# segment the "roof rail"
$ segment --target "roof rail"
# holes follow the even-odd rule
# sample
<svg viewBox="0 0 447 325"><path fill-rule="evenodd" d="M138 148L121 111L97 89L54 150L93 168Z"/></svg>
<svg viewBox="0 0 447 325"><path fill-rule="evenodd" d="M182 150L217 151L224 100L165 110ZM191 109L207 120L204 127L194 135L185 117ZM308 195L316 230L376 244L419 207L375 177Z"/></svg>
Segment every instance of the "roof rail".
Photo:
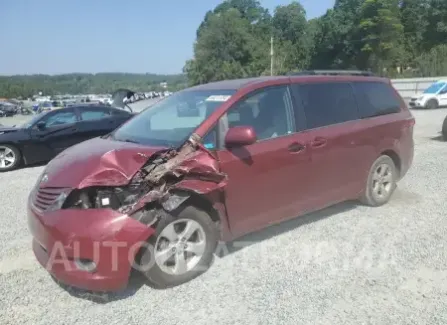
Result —
<svg viewBox="0 0 447 325"><path fill-rule="evenodd" d="M291 72L287 75L292 76L298 76L317 75L340 75L361 76L375 76L372 72L368 71L352 70L305 70L303 71L295 72Z"/></svg>

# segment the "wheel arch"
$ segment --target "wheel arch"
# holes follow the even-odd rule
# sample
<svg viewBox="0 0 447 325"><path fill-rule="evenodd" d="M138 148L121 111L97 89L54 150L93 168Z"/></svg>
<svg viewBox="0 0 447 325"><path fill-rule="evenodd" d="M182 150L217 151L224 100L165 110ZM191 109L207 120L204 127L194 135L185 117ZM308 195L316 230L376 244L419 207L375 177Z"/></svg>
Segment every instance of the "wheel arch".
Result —
<svg viewBox="0 0 447 325"><path fill-rule="evenodd" d="M207 213L215 224L220 234L220 239L224 240L231 237L223 192L217 190L202 194L191 190L181 189L174 189L170 191L171 195L177 195L188 196L180 205L173 210L183 209L186 206L193 206Z"/></svg>
<svg viewBox="0 0 447 325"><path fill-rule="evenodd" d="M402 168L402 162L400 157L395 150L390 149L382 151L380 155L382 155L389 156L393 161L396 167L398 174L398 176L400 176Z"/></svg>

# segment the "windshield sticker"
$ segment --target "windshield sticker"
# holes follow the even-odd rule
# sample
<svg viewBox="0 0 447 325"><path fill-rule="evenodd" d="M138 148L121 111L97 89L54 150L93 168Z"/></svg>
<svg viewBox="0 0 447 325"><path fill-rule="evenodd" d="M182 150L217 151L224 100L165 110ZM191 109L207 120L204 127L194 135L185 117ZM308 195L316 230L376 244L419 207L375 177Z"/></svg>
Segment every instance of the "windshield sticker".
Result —
<svg viewBox="0 0 447 325"><path fill-rule="evenodd" d="M211 95L213 96L209 96L206 100L208 102L224 102L228 100L231 96L227 95Z"/></svg>

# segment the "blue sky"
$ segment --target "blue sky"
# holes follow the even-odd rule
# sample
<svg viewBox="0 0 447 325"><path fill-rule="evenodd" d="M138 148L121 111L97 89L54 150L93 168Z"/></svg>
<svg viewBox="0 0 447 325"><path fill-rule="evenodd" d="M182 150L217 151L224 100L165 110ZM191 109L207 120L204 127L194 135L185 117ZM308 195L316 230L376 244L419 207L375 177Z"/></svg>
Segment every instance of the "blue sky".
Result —
<svg viewBox="0 0 447 325"><path fill-rule="evenodd" d="M0 75L44 73L53 74L76 72L94 72L180 73L186 60L192 57L192 49L196 31L206 12L214 8L221 0L85 0L0 0L0 38L2 42L0 53ZM335 0L300 0L310 18L322 15L327 9L333 6ZM290 3L290 0L263 0L262 5L272 11L277 5Z"/></svg>

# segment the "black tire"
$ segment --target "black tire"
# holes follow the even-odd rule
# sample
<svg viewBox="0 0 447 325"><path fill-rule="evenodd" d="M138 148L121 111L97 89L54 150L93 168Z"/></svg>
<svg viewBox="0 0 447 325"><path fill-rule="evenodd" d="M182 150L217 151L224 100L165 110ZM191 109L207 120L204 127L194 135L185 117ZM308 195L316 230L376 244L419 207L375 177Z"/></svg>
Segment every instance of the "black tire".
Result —
<svg viewBox="0 0 447 325"><path fill-rule="evenodd" d="M435 99L431 99L426 103L425 108L428 109L437 109L439 106L439 104L437 100Z"/></svg>
<svg viewBox="0 0 447 325"><path fill-rule="evenodd" d="M162 218L158 223L155 234L148 240L148 246L140 254L138 259L139 265L139 269L148 280L153 287L162 289L177 286L190 281L206 271L210 266L212 262L219 237L219 233L216 225L208 214L204 211L193 206L187 206L174 215L166 214ZM191 220L196 222L203 228L205 235L205 249L197 265L185 273L178 275L169 274L162 270L155 261L154 256L154 249L156 249L157 241L163 230L174 222L178 222L178 220ZM145 270L140 269L146 267Z"/></svg>
<svg viewBox="0 0 447 325"><path fill-rule="evenodd" d="M9 144L1 144L0 142L0 156L5 152L5 148L11 150L12 154L13 154L15 159L13 163L12 164L5 167L2 167L1 166L3 166L0 157L0 168L0 172L5 172L13 170L17 168L20 164L22 159L20 151L14 146Z"/></svg>
<svg viewBox="0 0 447 325"><path fill-rule="evenodd" d="M381 206L387 203L390 199L397 185L398 174L397 169L393 161L390 157L386 155L382 155L374 162L369 172L364 192L360 199L362 203L369 206L376 207ZM380 196L374 190L376 181L374 180L376 172L380 171L378 168L382 166L388 166L391 176L389 177L389 181L386 186L389 190L384 192L386 193Z"/></svg>
<svg viewBox="0 0 447 325"><path fill-rule="evenodd" d="M444 141L447 141L447 115L443 122L442 129L442 134Z"/></svg>

